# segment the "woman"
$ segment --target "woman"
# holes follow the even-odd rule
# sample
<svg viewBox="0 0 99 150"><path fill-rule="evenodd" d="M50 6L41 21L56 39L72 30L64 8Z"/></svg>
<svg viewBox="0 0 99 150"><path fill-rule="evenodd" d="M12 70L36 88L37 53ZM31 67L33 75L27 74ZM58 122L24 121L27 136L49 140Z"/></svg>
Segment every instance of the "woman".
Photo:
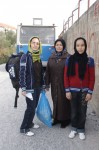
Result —
<svg viewBox="0 0 99 150"><path fill-rule="evenodd" d="M53 103L53 125L58 124L56 123L61 123L61 128L65 128L70 122L70 103L67 99L65 95L64 82L64 68L66 59L69 54L67 53L66 49L66 45L64 40L62 39L57 39L54 44L55 50L55 51L49 59L46 70L46 75L45 80L47 88L51 83L51 92Z"/></svg>
<svg viewBox="0 0 99 150"><path fill-rule="evenodd" d="M42 64L40 59L40 55L42 51L41 48L40 39L37 37L32 37L29 42L28 46L29 50L26 54L22 55L21 61L20 64L20 84L22 91L22 95L26 97L26 99L27 107L25 112L23 121L21 125L20 130L21 133L25 133L28 136L32 136L35 134L29 130L31 129L29 128L38 128L40 127L32 122L35 114L35 110L38 103L40 93L42 84Z"/></svg>

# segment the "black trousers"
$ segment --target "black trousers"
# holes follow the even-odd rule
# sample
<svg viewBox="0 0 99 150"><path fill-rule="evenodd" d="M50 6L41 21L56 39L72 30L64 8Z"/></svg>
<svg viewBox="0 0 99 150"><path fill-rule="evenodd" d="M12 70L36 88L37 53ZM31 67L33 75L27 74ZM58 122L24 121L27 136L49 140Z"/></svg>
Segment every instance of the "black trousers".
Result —
<svg viewBox="0 0 99 150"><path fill-rule="evenodd" d="M86 117L87 105L87 101L85 101L85 99L87 92L83 92L81 91L79 92L72 92L71 108L71 123L73 130L78 130L78 132L84 132L85 130L85 125Z"/></svg>
<svg viewBox="0 0 99 150"><path fill-rule="evenodd" d="M40 94L40 90L41 92L40 88L36 88L35 90L34 88L34 93L32 94L33 96L33 100L30 100L30 99L26 97L27 108L26 109L22 123L20 129L23 129L28 130L31 126L32 122L34 118L35 112L35 110L37 106Z"/></svg>

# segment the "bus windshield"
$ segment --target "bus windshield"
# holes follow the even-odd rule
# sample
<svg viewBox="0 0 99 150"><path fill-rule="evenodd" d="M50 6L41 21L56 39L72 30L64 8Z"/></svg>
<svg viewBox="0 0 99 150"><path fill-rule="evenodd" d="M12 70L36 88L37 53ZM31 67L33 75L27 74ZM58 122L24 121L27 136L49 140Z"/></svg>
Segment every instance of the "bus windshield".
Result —
<svg viewBox="0 0 99 150"><path fill-rule="evenodd" d="M40 39L42 44L48 44L53 45L54 44L55 36L55 31L53 26L21 26L20 31L20 43L23 44L27 44L27 43L30 39L30 38L34 36L38 36Z"/></svg>

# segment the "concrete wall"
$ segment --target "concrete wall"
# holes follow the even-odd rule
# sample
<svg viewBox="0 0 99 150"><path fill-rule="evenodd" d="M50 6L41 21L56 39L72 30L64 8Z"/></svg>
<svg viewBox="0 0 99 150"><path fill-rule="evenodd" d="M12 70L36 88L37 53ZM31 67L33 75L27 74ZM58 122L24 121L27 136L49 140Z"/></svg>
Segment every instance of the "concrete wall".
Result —
<svg viewBox="0 0 99 150"><path fill-rule="evenodd" d="M85 38L86 38L88 46L88 50L87 51L89 56L92 56L95 60L96 79L94 92L92 101L90 102L92 106L94 112L99 116L99 0L97 0L90 8L90 9L81 16L70 29L63 34L63 38L66 40L67 48L68 52L73 53L73 49L74 41L77 37L81 36Z"/></svg>

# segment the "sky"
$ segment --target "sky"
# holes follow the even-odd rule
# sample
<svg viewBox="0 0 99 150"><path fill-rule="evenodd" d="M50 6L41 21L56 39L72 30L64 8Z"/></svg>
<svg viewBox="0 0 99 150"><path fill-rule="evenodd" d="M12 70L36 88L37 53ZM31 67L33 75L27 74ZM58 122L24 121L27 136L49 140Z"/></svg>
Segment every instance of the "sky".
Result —
<svg viewBox="0 0 99 150"><path fill-rule="evenodd" d="M63 28L63 23L64 19L66 22L68 18L71 14L72 10L76 8L78 3L78 0L42 0L0 0L0 23L4 23L15 27L21 23L25 25L32 25L33 23L33 18L43 18L43 25L50 25L54 24L58 27L56 27L56 32L57 36L62 32ZM81 0L86 2L88 0ZM96 0L91 0L92 2Z"/></svg>

